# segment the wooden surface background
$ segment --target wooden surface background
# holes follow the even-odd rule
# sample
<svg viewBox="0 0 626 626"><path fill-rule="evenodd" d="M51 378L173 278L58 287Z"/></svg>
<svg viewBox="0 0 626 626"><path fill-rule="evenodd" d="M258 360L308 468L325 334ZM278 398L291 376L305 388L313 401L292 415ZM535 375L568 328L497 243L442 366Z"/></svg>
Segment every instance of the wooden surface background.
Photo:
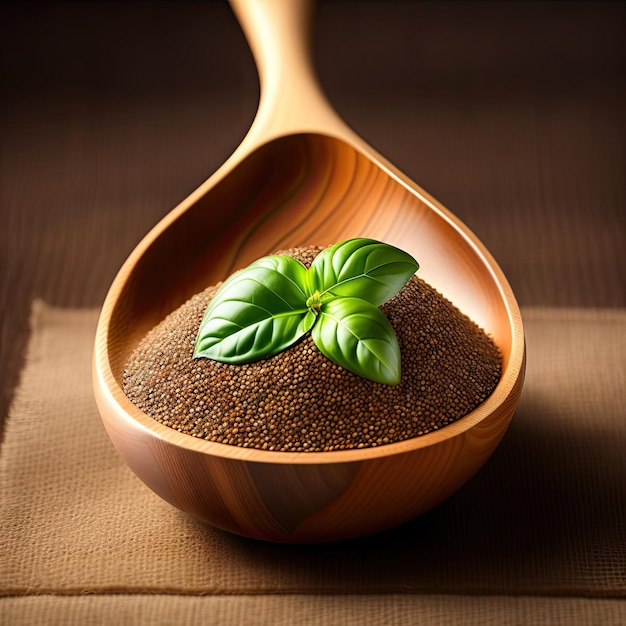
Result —
<svg viewBox="0 0 626 626"><path fill-rule="evenodd" d="M320 79L339 112L363 138L460 217L478 234L505 270L521 305L604 307L626 306L624 237L626 136L626 4L617 2L369 2L321 0L313 42ZM2 65L0 111L0 416L5 419L23 360L32 298L65 307L98 307L121 262L149 228L221 165L241 140L254 116L258 94L256 71L242 34L226 2L2 2L0 18Z"/></svg>

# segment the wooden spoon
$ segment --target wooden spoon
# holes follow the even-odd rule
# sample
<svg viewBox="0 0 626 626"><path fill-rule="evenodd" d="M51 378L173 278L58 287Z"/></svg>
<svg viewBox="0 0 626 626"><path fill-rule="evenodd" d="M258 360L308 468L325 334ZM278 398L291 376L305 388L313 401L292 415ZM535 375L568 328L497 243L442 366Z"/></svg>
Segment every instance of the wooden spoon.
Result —
<svg viewBox="0 0 626 626"><path fill-rule="evenodd" d="M357 537L383 530L412 518L447 498L481 467L501 439L517 406L523 382L525 351L521 316L511 288L492 256L464 224L359 138L335 113L317 84L307 47L312 5L309 0L230 0L249 42L260 72L261 96L258 113L249 132L230 160L150 231L128 258L115 279L103 305L96 336L93 375L95 395L106 430L122 457L144 482L167 501L214 526L247 536L281 542L318 542ZM285 453L247 449L196 439L159 424L132 405L122 390L123 367L138 341L163 318L193 295L261 256L286 247L329 244L355 236L370 236L411 252L421 265L419 274L492 335L504 357L503 377L492 395L474 411L445 428L414 439L375 448L321 453Z"/></svg>

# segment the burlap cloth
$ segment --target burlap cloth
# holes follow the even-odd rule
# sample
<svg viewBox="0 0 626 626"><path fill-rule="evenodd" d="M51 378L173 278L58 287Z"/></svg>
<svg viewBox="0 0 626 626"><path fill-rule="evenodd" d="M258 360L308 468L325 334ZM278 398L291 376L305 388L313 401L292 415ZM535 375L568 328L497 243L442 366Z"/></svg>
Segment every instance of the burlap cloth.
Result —
<svg viewBox="0 0 626 626"><path fill-rule="evenodd" d="M271 545L234 537L201 524L157 498L122 463L104 432L91 392L91 358L97 311L57 309L36 301L32 315L32 333L24 369L8 421L0 458L0 591L0 622L9 623L87 623L85 615L104 623L288 623L296 610L301 623L414 623L422 617L432 623L548 623L552 622L617 623L626 621L626 483L626 310L525 309L529 367L520 408L499 449L476 477L444 504L405 526L368 539L319 547Z"/></svg>

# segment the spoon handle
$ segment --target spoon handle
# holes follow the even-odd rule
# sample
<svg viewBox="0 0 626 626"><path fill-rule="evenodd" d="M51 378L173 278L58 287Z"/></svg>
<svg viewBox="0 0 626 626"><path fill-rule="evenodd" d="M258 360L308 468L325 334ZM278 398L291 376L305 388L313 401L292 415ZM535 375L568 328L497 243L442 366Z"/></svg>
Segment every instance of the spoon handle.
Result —
<svg viewBox="0 0 626 626"><path fill-rule="evenodd" d="M318 82L312 60L311 47L311 29L315 0L230 0L231 6L239 22L253 53L260 79L261 94L257 114L249 135L255 136L258 141L264 141L284 135L305 132L318 132L345 138L353 138L353 133L337 114L327 99Z"/></svg>

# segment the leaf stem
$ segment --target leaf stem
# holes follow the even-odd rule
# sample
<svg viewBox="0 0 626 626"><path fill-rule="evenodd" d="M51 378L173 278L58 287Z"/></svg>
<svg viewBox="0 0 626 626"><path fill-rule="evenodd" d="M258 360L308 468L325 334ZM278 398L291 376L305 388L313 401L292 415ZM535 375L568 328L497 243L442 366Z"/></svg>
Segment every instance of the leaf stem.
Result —
<svg viewBox="0 0 626 626"><path fill-rule="evenodd" d="M307 308L316 315L318 315L321 309L322 305L321 294L317 289L312 295L307 298L306 303Z"/></svg>

